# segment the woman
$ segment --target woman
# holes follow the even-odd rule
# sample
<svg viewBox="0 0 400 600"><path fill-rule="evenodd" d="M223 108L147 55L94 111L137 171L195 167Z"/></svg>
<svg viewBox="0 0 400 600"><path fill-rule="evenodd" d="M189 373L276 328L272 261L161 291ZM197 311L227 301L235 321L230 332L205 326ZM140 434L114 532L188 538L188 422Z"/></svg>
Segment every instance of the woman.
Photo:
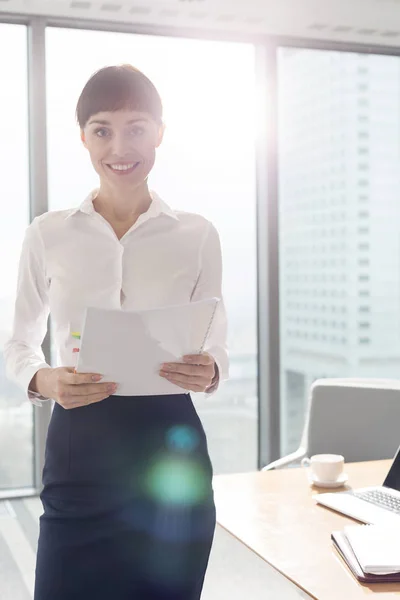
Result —
<svg viewBox="0 0 400 600"><path fill-rule="evenodd" d="M35 600L125 599L199 600L215 527L211 466L204 432L187 390L211 393L227 375L226 324L224 305L220 302L206 354L184 357L176 362L160 366L160 375L183 388L182 394L150 397L118 397L118 382L104 382L100 373L80 374L74 371L84 311L88 305L129 310L182 303L221 295L221 252L218 234L210 222L198 215L174 211L148 188L147 180L163 137L162 104L154 85L139 71L127 65L105 68L94 74L83 89L76 108L82 138L101 183L77 209L50 212L35 218L26 233L21 254L13 334L5 349L8 374L23 387L36 405L53 398L55 402L47 437L41 498L45 512L41 516L36 572ZM59 367L53 368L45 362L41 347L51 312Z"/></svg>

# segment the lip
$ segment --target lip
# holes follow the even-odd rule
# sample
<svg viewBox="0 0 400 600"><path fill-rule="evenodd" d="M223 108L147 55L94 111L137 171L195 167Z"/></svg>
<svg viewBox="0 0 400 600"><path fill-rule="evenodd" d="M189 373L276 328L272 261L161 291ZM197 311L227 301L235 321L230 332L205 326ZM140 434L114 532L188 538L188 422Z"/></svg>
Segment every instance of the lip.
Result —
<svg viewBox="0 0 400 600"><path fill-rule="evenodd" d="M113 169L111 165L110 164L106 164L106 165L110 171L118 176L125 176L130 174L134 172L139 165L140 164L139 162L135 162L132 168L124 170L119 170ZM128 162L126 162L116 163L120 165L132 164L132 161Z"/></svg>

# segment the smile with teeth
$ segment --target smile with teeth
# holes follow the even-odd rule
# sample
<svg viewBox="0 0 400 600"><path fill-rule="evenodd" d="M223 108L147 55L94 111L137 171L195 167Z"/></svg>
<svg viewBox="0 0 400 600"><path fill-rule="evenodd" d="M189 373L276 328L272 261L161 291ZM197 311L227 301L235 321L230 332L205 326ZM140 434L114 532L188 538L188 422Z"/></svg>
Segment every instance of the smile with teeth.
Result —
<svg viewBox="0 0 400 600"><path fill-rule="evenodd" d="M128 163L124 164L109 164L108 167L114 171L121 172L126 172L131 171L140 163Z"/></svg>

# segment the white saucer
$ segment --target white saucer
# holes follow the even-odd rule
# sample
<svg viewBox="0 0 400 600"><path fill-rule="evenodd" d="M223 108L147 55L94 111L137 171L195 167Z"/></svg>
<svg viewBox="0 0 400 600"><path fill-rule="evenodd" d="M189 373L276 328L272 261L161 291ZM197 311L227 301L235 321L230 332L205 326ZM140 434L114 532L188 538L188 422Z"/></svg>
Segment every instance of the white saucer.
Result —
<svg viewBox="0 0 400 600"><path fill-rule="evenodd" d="M310 485L313 485L317 487L326 488L331 488L329 489L337 488L343 486L347 482L348 478L347 473L342 473L340 477L334 482L322 481L314 477L310 474L307 475Z"/></svg>

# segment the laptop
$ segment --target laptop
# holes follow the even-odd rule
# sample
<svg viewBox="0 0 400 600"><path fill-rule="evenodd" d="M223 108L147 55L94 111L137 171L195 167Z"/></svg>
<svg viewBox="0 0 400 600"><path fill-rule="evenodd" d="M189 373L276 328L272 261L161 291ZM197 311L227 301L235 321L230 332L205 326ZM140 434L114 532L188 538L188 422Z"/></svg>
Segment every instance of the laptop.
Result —
<svg viewBox="0 0 400 600"><path fill-rule="evenodd" d="M334 493L322 493L315 496L316 503L346 515L361 522L369 524L395 524L400 525L400 447L395 456L391 467L382 486L368 487Z"/></svg>

